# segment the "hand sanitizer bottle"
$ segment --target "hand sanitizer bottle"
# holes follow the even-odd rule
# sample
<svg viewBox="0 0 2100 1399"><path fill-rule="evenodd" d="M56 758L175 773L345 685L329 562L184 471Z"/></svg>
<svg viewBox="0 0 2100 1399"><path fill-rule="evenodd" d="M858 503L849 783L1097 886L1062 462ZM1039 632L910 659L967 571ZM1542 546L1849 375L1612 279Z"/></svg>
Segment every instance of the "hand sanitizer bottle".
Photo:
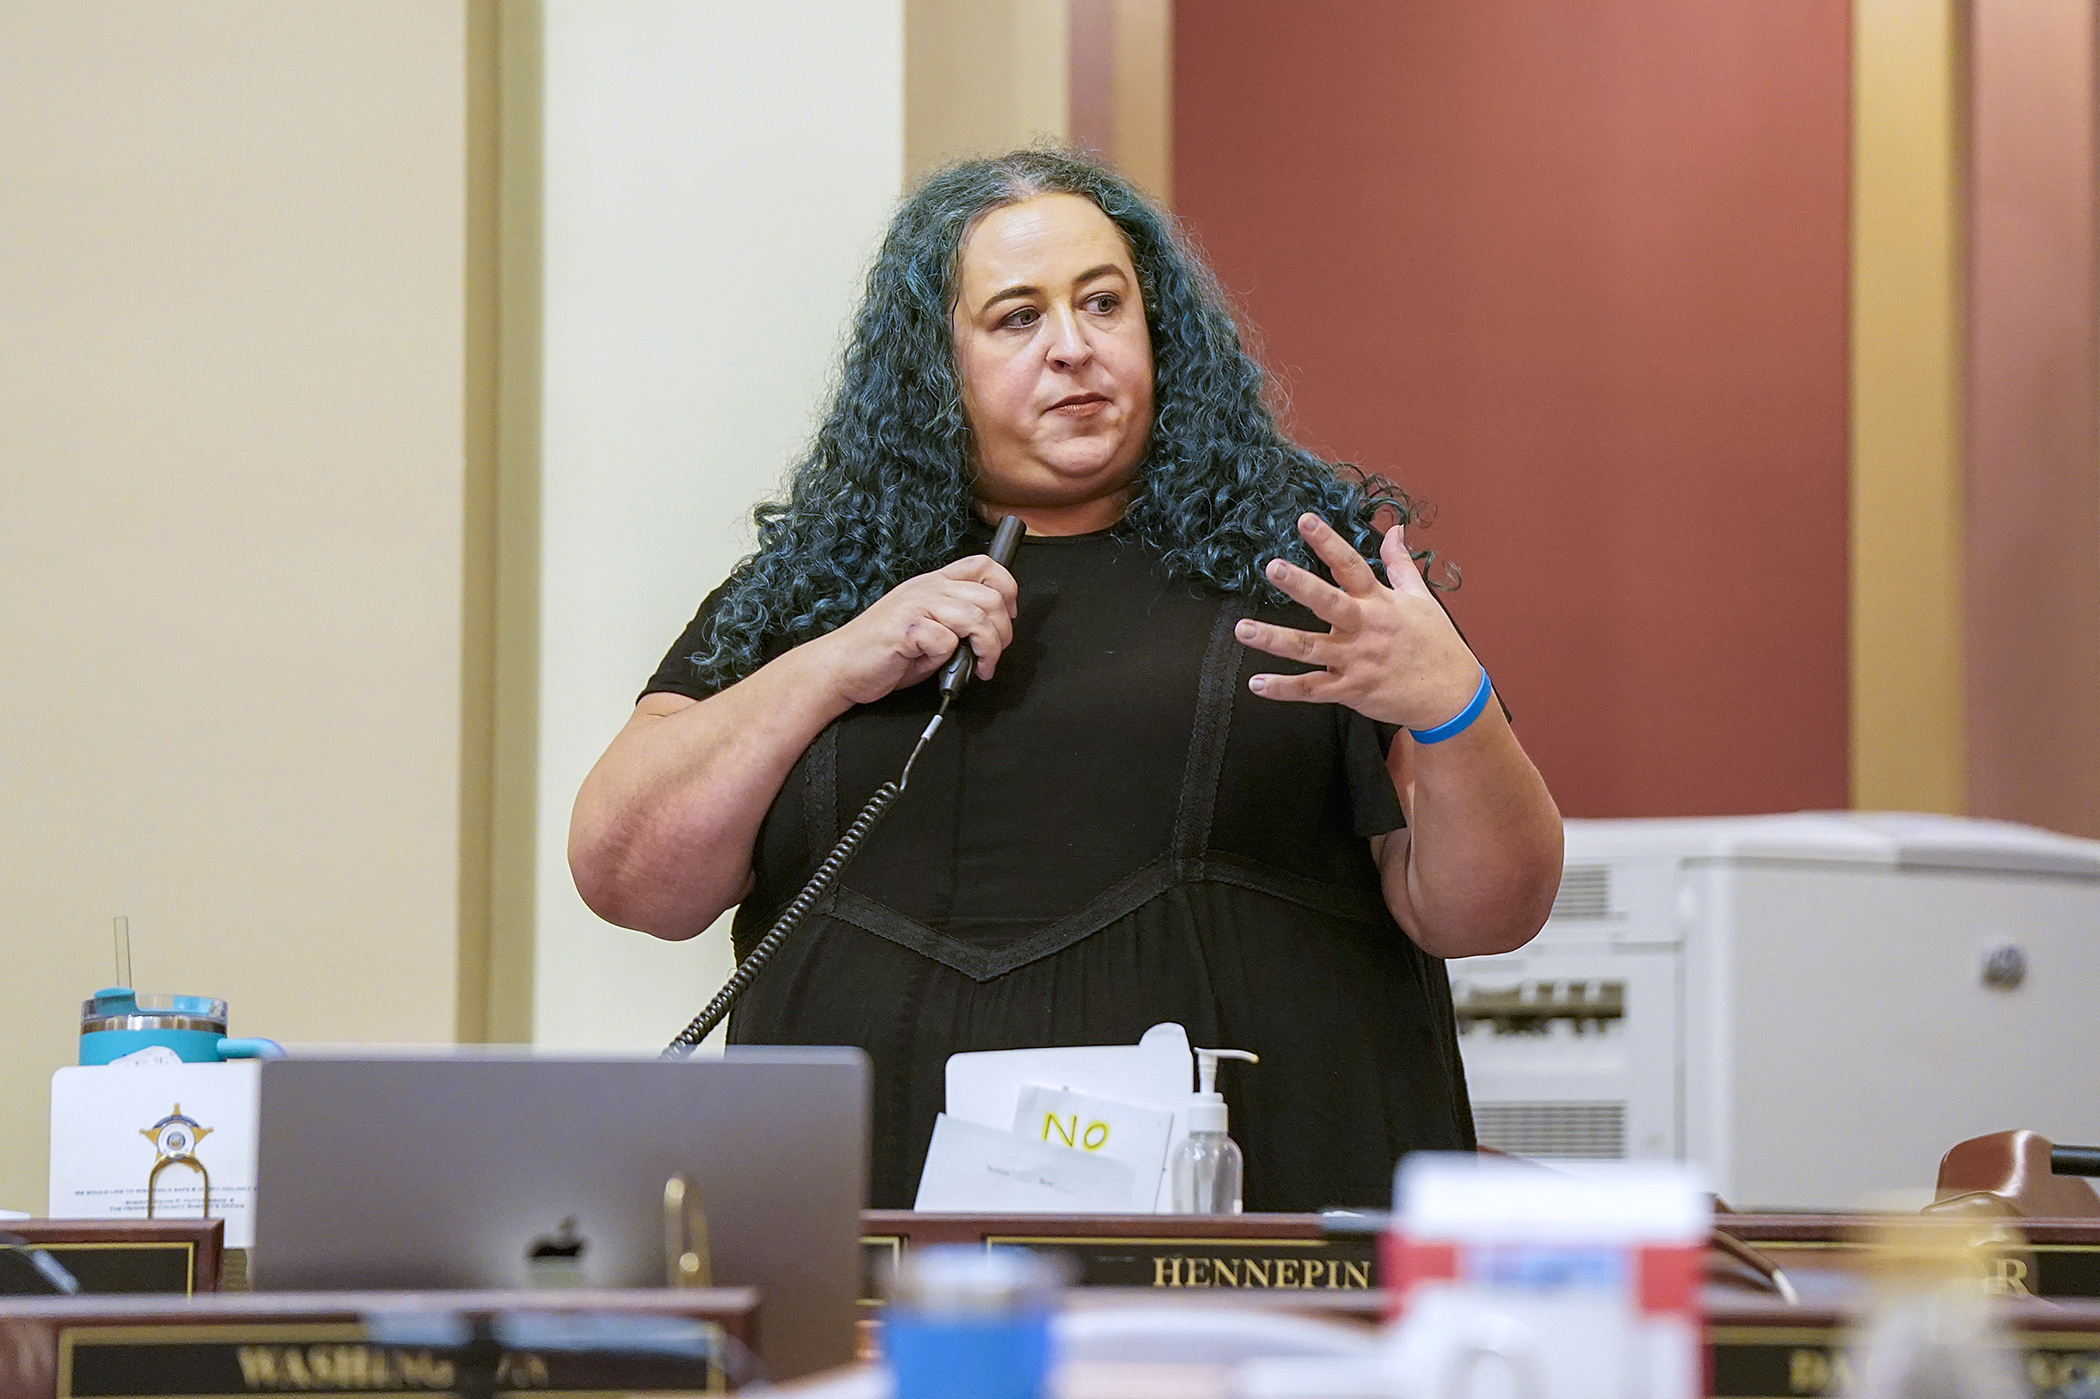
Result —
<svg viewBox="0 0 2100 1399"><path fill-rule="evenodd" d="M1172 1212L1183 1214L1236 1214L1242 1211L1243 1153L1227 1134L1228 1108L1223 1095L1214 1089L1219 1058L1229 1057L1258 1064L1257 1056L1244 1050L1197 1048L1198 1091L1191 1096L1186 1111L1187 1135L1176 1148L1170 1163Z"/></svg>

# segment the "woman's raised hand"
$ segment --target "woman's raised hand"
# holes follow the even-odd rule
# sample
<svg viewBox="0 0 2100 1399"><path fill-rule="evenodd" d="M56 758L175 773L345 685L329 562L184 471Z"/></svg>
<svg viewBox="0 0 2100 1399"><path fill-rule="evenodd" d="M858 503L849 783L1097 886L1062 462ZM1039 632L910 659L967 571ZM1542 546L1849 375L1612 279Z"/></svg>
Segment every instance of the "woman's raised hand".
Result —
<svg viewBox="0 0 2100 1399"><path fill-rule="evenodd" d="M976 656L975 678L989 679L1012 635L1012 620L1017 611L1017 587L1009 570L980 553L954 561L938 570L915 576L891 589L852 621L807 645L822 654L836 691L849 704L870 703L925 678L941 667L966 640Z"/></svg>
<svg viewBox="0 0 2100 1399"><path fill-rule="evenodd" d="M1444 723L1464 709L1479 685L1480 666L1432 594L1408 554L1400 526L1387 530L1380 553L1393 587L1386 586L1350 544L1318 516L1308 513L1298 519L1299 533L1331 570L1335 585L1279 558L1268 563L1267 576L1273 584L1331 626L1324 635L1247 619L1237 623L1237 640L1269 654L1321 668L1302 674L1256 674L1248 682L1253 693L1272 700L1344 704L1377 721L1425 730Z"/></svg>

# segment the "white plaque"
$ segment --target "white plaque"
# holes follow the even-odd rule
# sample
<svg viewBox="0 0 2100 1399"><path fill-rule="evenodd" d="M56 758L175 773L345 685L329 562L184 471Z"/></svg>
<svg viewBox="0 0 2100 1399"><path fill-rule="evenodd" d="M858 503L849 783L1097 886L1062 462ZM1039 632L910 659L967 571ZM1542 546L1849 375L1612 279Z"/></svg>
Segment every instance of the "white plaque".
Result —
<svg viewBox="0 0 2100 1399"><path fill-rule="evenodd" d="M65 1067L53 1074L48 1215L53 1218L142 1219L152 1217L196 1219L204 1215L207 1188L210 1217L224 1219L226 1248L251 1248L257 1152L258 1063L247 1060L217 1063L127 1064Z"/></svg>

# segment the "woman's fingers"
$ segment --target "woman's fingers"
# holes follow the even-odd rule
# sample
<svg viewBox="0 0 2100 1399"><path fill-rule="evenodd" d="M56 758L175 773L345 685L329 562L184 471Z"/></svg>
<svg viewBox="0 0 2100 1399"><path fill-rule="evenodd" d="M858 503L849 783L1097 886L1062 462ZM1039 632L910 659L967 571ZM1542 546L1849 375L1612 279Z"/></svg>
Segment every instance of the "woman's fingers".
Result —
<svg viewBox="0 0 2100 1399"><path fill-rule="evenodd" d="M1331 636L1256 621L1252 619L1242 619L1235 627L1235 638L1247 646L1281 658L1324 666L1327 662Z"/></svg>
<svg viewBox="0 0 2100 1399"><path fill-rule="evenodd" d="M1341 590L1352 596L1365 596L1383 586L1367 563L1350 543L1315 513L1306 512L1298 520L1299 532L1320 559L1327 564Z"/></svg>
<svg viewBox="0 0 2100 1399"><path fill-rule="evenodd" d="M975 655L977 676L981 679L990 679L998 659L1012 639L1012 619L1007 612L1004 600L993 589L981 584L961 583L955 585L955 591L932 602L926 609L926 615L949 632L952 640L935 659L943 661L952 654L956 646L967 641Z"/></svg>
<svg viewBox="0 0 2100 1399"><path fill-rule="evenodd" d="M827 653L834 658L839 689L852 703L865 703L920 680L948 661L965 642L976 656L975 674L988 679L1012 639L1016 597L1011 574L986 556L975 556L905 581L827 639Z"/></svg>
<svg viewBox="0 0 2100 1399"><path fill-rule="evenodd" d="M1331 625L1340 625L1349 617L1354 601L1349 594L1321 579L1316 575L1282 559L1274 559L1266 566L1266 575L1271 583L1287 596L1300 603Z"/></svg>
<svg viewBox="0 0 2100 1399"><path fill-rule="evenodd" d="M1405 539L1403 527L1396 524L1387 531L1381 544L1381 557L1394 590L1419 596L1432 597L1430 589L1413 561Z"/></svg>
<svg viewBox="0 0 2100 1399"><path fill-rule="evenodd" d="M1278 559L1268 565L1268 577L1279 589L1331 625L1328 633L1308 632L1247 619L1236 624L1236 639L1255 650L1322 668L1306 675L1260 674L1249 679L1250 690L1266 699L1344 704L1378 721L1425 729L1457 713L1477 686L1479 667L1408 554L1404 531L1396 525L1381 540L1380 557L1392 582L1389 588L1341 535L1311 514L1299 521L1300 532L1333 573L1340 587Z"/></svg>
<svg viewBox="0 0 2100 1399"><path fill-rule="evenodd" d="M1352 545L1320 517L1309 512L1299 517L1298 531L1331 572L1336 582L1332 585L1312 573L1282 559L1272 560L1265 570L1270 583L1332 625L1341 626L1354 620L1353 602L1374 598L1386 587Z"/></svg>
<svg viewBox="0 0 2100 1399"><path fill-rule="evenodd" d="M1002 650L1011 642L1013 621L1007 598L993 587L977 583L964 583L953 596L951 603L968 611L974 610L978 622L992 630L996 650ZM971 622L970 616L964 615L964 621Z"/></svg>
<svg viewBox="0 0 2100 1399"><path fill-rule="evenodd" d="M1280 701L1330 703L1336 701L1334 676L1323 670L1290 675L1269 673L1256 674L1249 679L1250 691L1261 698Z"/></svg>
<svg viewBox="0 0 2100 1399"><path fill-rule="evenodd" d="M956 560L937 571L940 576L987 585L1000 595L1009 618L1017 616L1018 589L1016 581L1009 570L983 553Z"/></svg>

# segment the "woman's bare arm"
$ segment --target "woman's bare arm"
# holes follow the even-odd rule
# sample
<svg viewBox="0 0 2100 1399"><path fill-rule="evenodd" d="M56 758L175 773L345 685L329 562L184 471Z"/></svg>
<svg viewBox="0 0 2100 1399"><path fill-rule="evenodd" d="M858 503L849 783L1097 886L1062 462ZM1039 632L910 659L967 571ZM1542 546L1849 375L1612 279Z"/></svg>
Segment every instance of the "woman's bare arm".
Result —
<svg viewBox="0 0 2100 1399"><path fill-rule="evenodd" d="M1409 826L1372 840L1386 904L1417 944L1438 957L1457 957L1513 950L1529 941L1547 919L1561 877L1563 832L1557 807L1497 706L1492 703L1467 730L1435 746L1417 745L1405 732L1395 737L1387 761Z"/></svg>
<svg viewBox="0 0 2100 1399"><path fill-rule="evenodd" d="M924 679L945 662L962 639L971 642L980 678L989 678L1010 636L1016 593L1011 574L982 554L901 583L843 628L788 651L741 681L703 701L661 693L646 695L585 780L573 809L568 848L572 875L588 907L610 922L670 939L691 938L748 892L757 830L795 761L826 725L852 707Z"/></svg>
<svg viewBox="0 0 2100 1399"><path fill-rule="evenodd" d="M1387 760L1409 827L1372 841L1387 907L1417 945L1437 956L1456 957L1512 950L1532 938L1549 914L1561 871L1562 829L1557 807L1496 705L1490 704L1466 730L1433 746L1396 735ZM1301 534L1333 571L1335 585L1279 559L1269 566L1271 581L1331 625L1327 634L1244 620L1237 635L1250 647L1324 668L1300 675L1258 674L1249 682L1256 694L1275 700L1342 703L1380 722L1426 731L1462 711L1477 689L1481 669L1411 562L1400 529L1389 530L1381 553L1393 586L1387 587L1348 543L1314 515L1300 520Z"/></svg>

